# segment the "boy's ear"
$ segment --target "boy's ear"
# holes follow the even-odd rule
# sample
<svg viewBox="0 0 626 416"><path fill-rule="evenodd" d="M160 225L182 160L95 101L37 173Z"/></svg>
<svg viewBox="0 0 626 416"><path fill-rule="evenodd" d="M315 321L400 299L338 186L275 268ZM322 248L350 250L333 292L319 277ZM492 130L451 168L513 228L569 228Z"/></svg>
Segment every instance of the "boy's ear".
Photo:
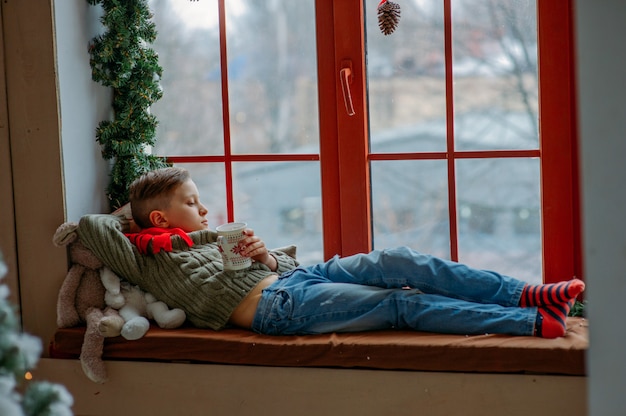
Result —
<svg viewBox="0 0 626 416"><path fill-rule="evenodd" d="M158 210L154 210L150 212L149 217L152 226L157 227L165 228L168 226L168 222L163 212Z"/></svg>

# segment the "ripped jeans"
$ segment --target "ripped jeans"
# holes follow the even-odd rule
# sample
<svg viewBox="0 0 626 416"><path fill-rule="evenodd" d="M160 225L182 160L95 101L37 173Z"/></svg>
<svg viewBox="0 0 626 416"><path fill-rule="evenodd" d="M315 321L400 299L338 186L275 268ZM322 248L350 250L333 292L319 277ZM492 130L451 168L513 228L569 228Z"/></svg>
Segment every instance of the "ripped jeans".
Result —
<svg viewBox="0 0 626 416"><path fill-rule="evenodd" d="M462 264L419 253L406 247L399 248L376 250L368 254L359 254L343 258L336 256L326 262L304 268L298 268L281 275L278 280L263 291L251 329L262 334L281 335L368 331L394 328L443 333L472 335L491 333L533 336L537 307L518 307L519 301L525 282L490 271L474 269Z"/></svg>

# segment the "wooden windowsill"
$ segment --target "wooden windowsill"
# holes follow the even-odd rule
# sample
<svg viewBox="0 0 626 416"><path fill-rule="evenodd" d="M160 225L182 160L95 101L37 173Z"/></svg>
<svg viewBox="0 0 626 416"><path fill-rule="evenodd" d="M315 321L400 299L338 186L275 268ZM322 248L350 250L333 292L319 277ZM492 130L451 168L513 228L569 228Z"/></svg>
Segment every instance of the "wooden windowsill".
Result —
<svg viewBox="0 0 626 416"><path fill-rule="evenodd" d="M565 337L554 339L487 334L476 336L450 335L409 331L381 331L357 333L298 336L266 336L240 329L228 329L221 331L204 330L190 327L168 330L152 327L144 337L135 341L128 341L120 337L106 339L103 355L104 360L122 360L256 365L290 367L319 367L360 368L396 370L550 374L561 375L586 375L585 356L588 345L588 321L582 318L568 318L568 331ZM79 358L85 327L58 329L50 345L50 357L55 358Z"/></svg>

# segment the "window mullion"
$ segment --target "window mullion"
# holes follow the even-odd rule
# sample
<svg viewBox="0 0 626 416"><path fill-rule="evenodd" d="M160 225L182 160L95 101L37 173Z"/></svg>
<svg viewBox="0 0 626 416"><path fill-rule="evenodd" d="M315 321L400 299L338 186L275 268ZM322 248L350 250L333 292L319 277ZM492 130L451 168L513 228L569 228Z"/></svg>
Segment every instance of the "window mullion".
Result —
<svg viewBox="0 0 626 416"><path fill-rule="evenodd" d="M317 44L318 78L319 123L320 129L320 164L322 203L322 215L324 258L327 259L341 252L341 213L339 201L340 184L339 177L337 118L337 107L335 86L336 80L334 73L334 53L335 45L334 26L327 24L333 20L333 0L325 0L316 2L316 28Z"/></svg>
<svg viewBox="0 0 626 416"><path fill-rule="evenodd" d="M448 187L449 236L450 238L450 258L454 261L458 261L458 234L457 219L456 174L455 144L454 125L454 82L452 68L453 68L452 31L452 19L451 0L444 0L444 42L446 82L446 134Z"/></svg>
<svg viewBox="0 0 626 416"><path fill-rule="evenodd" d="M225 182L226 194L226 205L228 221L234 221L234 203L233 182L231 141L230 128L230 112L229 95L228 72L227 40L226 25L225 0L218 0L218 7L219 14L220 52L221 81L222 99L222 105L224 156Z"/></svg>
<svg viewBox="0 0 626 416"><path fill-rule="evenodd" d="M581 277L579 225L577 183L575 96L572 14L572 0L546 1L537 2L538 16L539 90L540 119L541 123L540 140L542 180L542 197L544 282L553 282L570 278L574 276Z"/></svg>
<svg viewBox="0 0 626 416"><path fill-rule="evenodd" d="M335 49L334 63L337 128L338 139L339 199L341 218L341 255L348 255L371 250L370 168L368 158L369 151L367 121L365 64L364 17L363 2L359 0L334 2ZM340 71L348 66L352 72L348 84L355 114L350 115L346 109L345 98L340 82Z"/></svg>

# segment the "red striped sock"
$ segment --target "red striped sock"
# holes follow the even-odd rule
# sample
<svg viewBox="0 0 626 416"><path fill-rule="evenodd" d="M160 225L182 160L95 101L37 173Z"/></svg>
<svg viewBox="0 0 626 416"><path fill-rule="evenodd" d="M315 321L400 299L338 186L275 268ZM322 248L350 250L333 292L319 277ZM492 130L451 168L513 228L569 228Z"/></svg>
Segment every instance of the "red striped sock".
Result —
<svg viewBox="0 0 626 416"><path fill-rule="evenodd" d="M584 291L585 284L582 280L576 279L552 284L531 285L529 284L524 287L520 300L520 307L556 305L567 303L576 298L580 293Z"/></svg>
<svg viewBox="0 0 626 416"><path fill-rule="evenodd" d="M566 319L571 308L572 303L565 303L558 305L550 305L538 307L537 319L535 326L536 336L547 338L556 338L564 336L566 332Z"/></svg>

